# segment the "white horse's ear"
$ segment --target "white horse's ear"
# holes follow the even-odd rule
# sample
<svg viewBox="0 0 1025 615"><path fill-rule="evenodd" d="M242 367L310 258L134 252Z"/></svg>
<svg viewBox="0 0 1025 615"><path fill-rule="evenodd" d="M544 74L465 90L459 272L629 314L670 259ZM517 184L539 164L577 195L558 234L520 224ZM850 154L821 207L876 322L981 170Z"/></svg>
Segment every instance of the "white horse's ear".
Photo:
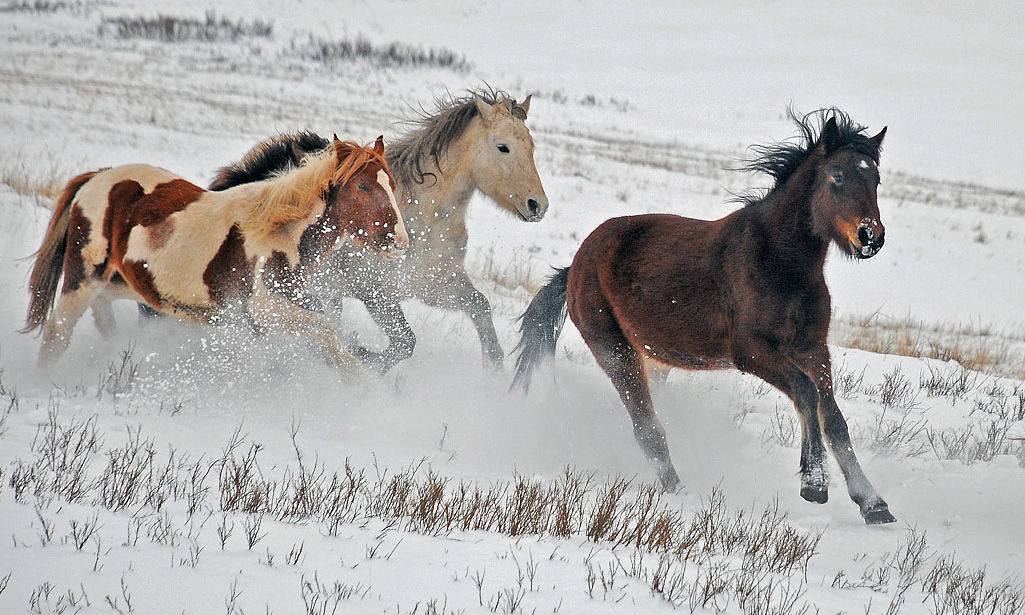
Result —
<svg viewBox="0 0 1025 615"><path fill-rule="evenodd" d="M530 103L532 95L527 95L525 99L519 105L523 110L525 117L529 111Z"/></svg>
<svg viewBox="0 0 1025 615"><path fill-rule="evenodd" d="M486 122L490 122L495 118L497 111L494 107L486 103L479 95L475 94L474 97L474 101L481 118Z"/></svg>

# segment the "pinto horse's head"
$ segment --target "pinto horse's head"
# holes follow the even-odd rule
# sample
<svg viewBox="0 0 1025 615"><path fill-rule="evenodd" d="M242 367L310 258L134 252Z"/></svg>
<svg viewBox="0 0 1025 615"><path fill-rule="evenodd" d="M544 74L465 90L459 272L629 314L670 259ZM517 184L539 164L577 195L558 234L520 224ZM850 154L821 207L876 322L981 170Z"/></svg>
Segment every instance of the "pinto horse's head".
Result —
<svg viewBox="0 0 1025 615"><path fill-rule="evenodd" d="M387 260L396 260L402 256L409 243L406 229L396 203L395 194L396 185L389 171L384 155L383 135L378 137L373 147L363 147L350 142L341 142L335 134L332 144L338 165L335 177L328 191L328 210L333 211L343 229L357 245L375 252Z"/></svg>
<svg viewBox="0 0 1025 615"><path fill-rule="evenodd" d="M818 168L813 206L813 227L819 236L831 239L847 255L860 259L867 259L878 253L885 241L885 226L881 223L877 200L877 190L880 180L878 165L880 148L886 132L885 126L876 136L869 137L861 134L861 128L853 125L844 116L840 127L835 114L824 123L818 142L821 156Z"/></svg>
<svg viewBox="0 0 1025 615"><path fill-rule="evenodd" d="M540 221L547 211L549 203L534 162L534 142L525 124L526 115L530 105L530 95L520 104L506 97L491 104L476 95L474 101L479 122L475 122L468 128L475 144L468 153L467 162L473 165L472 174L480 190L505 209L516 214L522 220L532 222Z"/></svg>

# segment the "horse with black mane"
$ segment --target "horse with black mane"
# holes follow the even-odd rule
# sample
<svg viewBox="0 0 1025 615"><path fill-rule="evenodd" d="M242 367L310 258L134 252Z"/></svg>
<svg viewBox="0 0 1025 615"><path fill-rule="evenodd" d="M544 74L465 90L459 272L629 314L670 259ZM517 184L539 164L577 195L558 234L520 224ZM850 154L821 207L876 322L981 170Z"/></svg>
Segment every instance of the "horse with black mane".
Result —
<svg viewBox="0 0 1025 615"><path fill-rule="evenodd" d="M497 368L505 356L497 336L488 299L472 283L465 268L467 241L466 213L472 196L477 190L522 221L540 222L549 204L533 160L534 142L525 124L531 96L518 103L504 92L483 88L462 97L438 101L436 109L410 121L411 131L388 144L385 155L399 187L398 205L412 241L404 259L397 263L377 263L357 251L344 248L331 257L318 273L313 287L318 298L356 297L363 302L372 318L388 337L389 345L380 353L358 346L349 350L382 373L412 354L416 339L398 300L416 298L430 306L467 313L478 332L485 363ZM265 178L269 174L298 165L308 152L322 148L324 139L310 132L278 134L254 146L240 161L221 169L209 189L218 190Z"/></svg>
<svg viewBox="0 0 1025 615"><path fill-rule="evenodd" d="M845 254L858 259L872 258L883 246L885 234L877 203L879 153L886 129L870 137L841 110L827 109L795 119L802 141L755 148L759 155L746 169L768 173L776 182L764 195L745 197L746 206L721 219L707 222L663 213L622 217L606 220L583 241L569 268L560 269L534 298L522 317L514 386L528 387L532 372L543 357L553 355L567 312L603 370L611 379L631 417L636 438L666 488L675 491L681 482L671 461L663 427L655 415L647 378L645 360L687 369L735 368L759 377L789 396L802 419L801 496L810 502L825 503L829 494L824 435L845 477L849 494L869 525L896 521L862 470L852 446L847 424L835 401L827 336L831 317L830 296L822 270L831 242Z"/></svg>

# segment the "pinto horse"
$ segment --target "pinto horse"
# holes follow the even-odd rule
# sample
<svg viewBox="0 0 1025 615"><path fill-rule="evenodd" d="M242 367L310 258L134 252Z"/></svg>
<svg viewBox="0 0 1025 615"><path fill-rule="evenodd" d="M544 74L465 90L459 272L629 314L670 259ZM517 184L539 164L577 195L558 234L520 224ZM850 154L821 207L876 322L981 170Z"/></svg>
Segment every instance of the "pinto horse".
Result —
<svg viewBox="0 0 1025 615"><path fill-rule="evenodd" d="M387 146L386 157L400 189L398 204L412 241L404 259L397 264L374 262L353 250L341 249L318 272L314 287L318 296L355 297L362 301L373 319L389 338L389 344L380 354L358 346L352 352L382 373L412 355L416 339L398 300L416 297L430 306L467 313L477 330L486 364L498 367L505 356L497 336L488 299L472 284L464 265L468 237L465 219L471 197L477 190L522 221L540 222L549 204L533 160L534 142L525 124L531 96L519 103L500 91L480 90L459 98L439 102L436 109L411 122L413 129ZM214 191L264 178L269 173L297 164L310 151L322 147L322 139L311 132L277 135L258 144L238 162L222 169L210 187Z"/></svg>
<svg viewBox="0 0 1025 615"><path fill-rule="evenodd" d="M72 179L59 198L32 270L26 332L42 328L41 365L52 363L67 349L75 323L91 304L101 333L109 333L114 327L110 298L131 298L160 313L196 323L213 324L239 316L259 330L304 336L327 353L336 368L348 375L357 371L360 362L342 348L332 325L323 316L300 307L311 270L346 238L391 260L399 258L409 242L394 196L395 186L384 157L383 137L370 148L336 138L289 173L221 192L208 191L160 168L137 164L87 173ZM55 297L62 278L60 298Z"/></svg>
<svg viewBox="0 0 1025 615"><path fill-rule="evenodd" d="M680 480L670 458L664 431L655 414L646 375L646 360L673 367L696 369L734 368L758 376L789 396L802 419L801 496L810 502L825 503L829 494L824 434L846 479L849 494L869 525L896 521L861 469L851 444L847 424L835 401L827 337L830 321L830 296L822 271L830 242L852 258L874 257L885 241L877 203L879 152L886 128L870 138L840 110L830 109L794 119L803 134L802 142L755 148L759 156L746 168L768 173L776 183L765 195L744 197L745 206L720 220L703 221L661 213L614 218L600 225L583 241L569 268L560 269L536 295L522 317L514 386L528 387L533 370L544 355L553 355L567 312L603 370L610 377L632 419L635 437L667 489L677 491Z"/></svg>

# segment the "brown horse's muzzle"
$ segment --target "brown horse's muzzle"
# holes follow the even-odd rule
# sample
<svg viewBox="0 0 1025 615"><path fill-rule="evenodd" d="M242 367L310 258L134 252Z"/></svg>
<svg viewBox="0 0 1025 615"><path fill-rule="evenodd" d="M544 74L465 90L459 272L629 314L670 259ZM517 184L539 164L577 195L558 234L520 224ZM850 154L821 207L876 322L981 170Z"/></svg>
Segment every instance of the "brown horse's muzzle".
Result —
<svg viewBox="0 0 1025 615"><path fill-rule="evenodd" d="M855 237L850 239L850 244L851 252L856 258L863 259L870 258L878 253L884 245L885 239L885 227L877 220L863 219L857 227L854 233Z"/></svg>

